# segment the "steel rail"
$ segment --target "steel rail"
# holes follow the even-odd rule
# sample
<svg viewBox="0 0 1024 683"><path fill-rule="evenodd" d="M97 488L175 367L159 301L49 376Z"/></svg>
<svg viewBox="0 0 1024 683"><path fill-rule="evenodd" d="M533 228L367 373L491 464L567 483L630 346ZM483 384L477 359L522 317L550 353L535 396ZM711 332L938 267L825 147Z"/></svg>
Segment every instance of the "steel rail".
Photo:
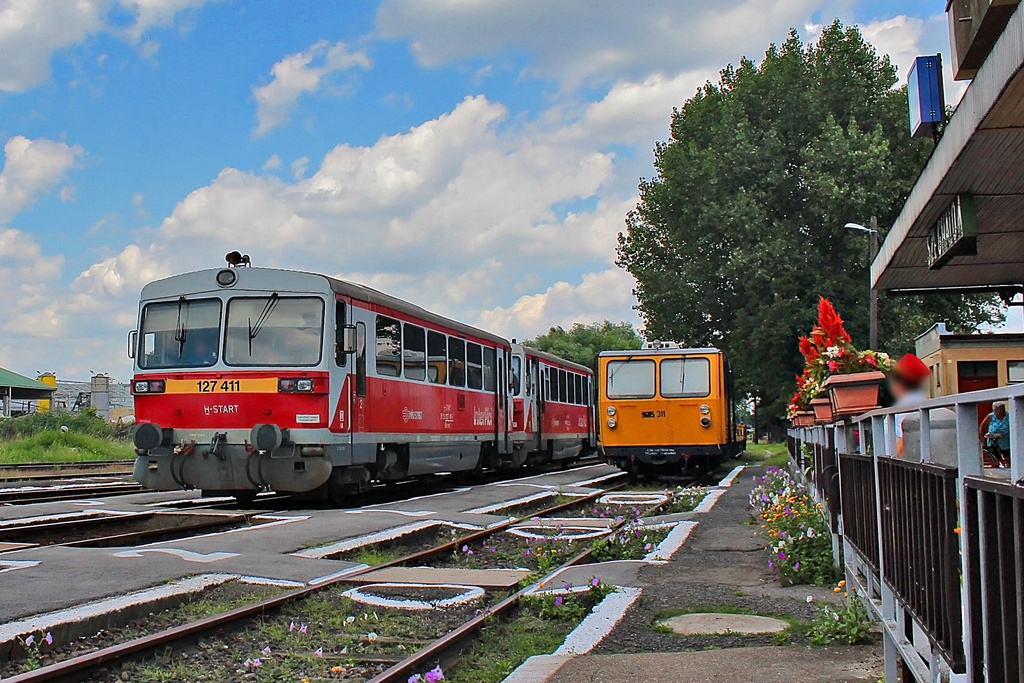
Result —
<svg viewBox="0 0 1024 683"><path fill-rule="evenodd" d="M19 505L37 503L54 502L84 498L98 498L115 496L141 492L145 490L140 484L127 482L120 482L102 486L69 487L60 489L44 488L30 489L25 491L11 490L0 493L0 505Z"/></svg>
<svg viewBox="0 0 1024 683"><path fill-rule="evenodd" d="M111 663L136 657L185 639L200 636L211 631L228 627L234 623L272 611L292 602L317 594L335 586L347 583L353 578L373 570L423 559L425 551L419 551L397 560L339 575L316 585L297 589L216 615L94 651L4 679L4 683L41 683L45 681L81 681L91 672ZM592 501L625 485L620 483L570 501L531 513L531 517L556 513L569 507ZM502 531L524 520L524 516L507 520L473 535L476 539ZM443 554L455 544L446 543L426 551L429 555ZM457 542L465 543L471 537L467 536Z"/></svg>
<svg viewBox="0 0 1024 683"><path fill-rule="evenodd" d="M514 609L524 597L530 593L536 585L542 586L567 568L583 563L592 557L592 548L587 548L544 576L537 582L521 589L481 614L477 615L424 648L412 654L392 667L369 679L366 683L403 683L416 673L420 673L430 665L440 660L445 654L465 641L474 637L481 627L490 619L497 619ZM612 535L630 521L624 519L609 528ZM649 512L649 516L655 515L670 502L671 498L655 507Z"/></svg>

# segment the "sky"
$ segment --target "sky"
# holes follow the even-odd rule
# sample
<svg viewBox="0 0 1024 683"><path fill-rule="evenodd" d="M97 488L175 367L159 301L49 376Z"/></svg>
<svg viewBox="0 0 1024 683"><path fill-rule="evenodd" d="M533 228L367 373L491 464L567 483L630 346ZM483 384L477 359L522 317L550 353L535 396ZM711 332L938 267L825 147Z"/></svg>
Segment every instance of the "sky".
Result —
<svg viewBox="0 0 1024 683"><path fill-rule="evenodd" d="M809 41L834 17L855 25L905 72L915 55L949 51L943 0L644 0L390 0L355 2L281 0L0 0L0 365L28 375L50 370L69 380L104 371L123 380L132 372L124 340L135 324L140 289L153 278L222 265L226 251L250 253L254 265L315 271L363 283L508 337L529 338L555 325L626 319L637 324L631 277L614 265L616 238L637 198L637 179L651 176L653 145L666 138L671 112L723 67L745 55L758 59L771 42L782 42L793 26ZM955 101L964 87L950 83L946 93Z"/></svg>

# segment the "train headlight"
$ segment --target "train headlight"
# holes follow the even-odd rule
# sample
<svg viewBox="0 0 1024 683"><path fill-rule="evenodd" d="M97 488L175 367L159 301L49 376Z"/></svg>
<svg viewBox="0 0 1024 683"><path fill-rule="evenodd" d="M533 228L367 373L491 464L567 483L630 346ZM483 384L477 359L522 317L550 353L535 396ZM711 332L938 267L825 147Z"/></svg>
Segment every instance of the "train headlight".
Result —
<svg viewBox="0 0 1024 683"><path fill-rule="evenodd" d="M164 380L142 380L133 382L132 388L133 394L147 394L164 393L166 389L166 384Z"/></svg>
<svg viewBox="0 0 1024 683"><path fill-rule="evenodd" d="M314 389L314 380L307 378L302 379L280 379L278 387L279 392L312 392Z"/></svg>
<svg viewBox="0 0 1024 683"><path fill-rule="evenodd" d="M608 406L606 410L607 415L610 417L614 416L617 412L615 407L613 406Z"/></svg>
<svg viewBox="0 0 1024 683"><path fill-rule="evenodd" d="M231 287L237 282L237 273L232 269L222 269L217 274L215 280L220 287Z"/></svg>
<svg viewBox="0 0 1024 683"><path fill-rule="evenodd" d="M610 428L615 428L617 424L617 422L614 417L609 417L606 424Z"/></svg>
<svg viewBox="0 0 1024 683"><path fill-rule="evenodd" d="M706 404L701 404L699 408L701 414L704 415L709 415L711 411L710 405Z"/></svg>
<svg viewBox="0 0 1024 683"><path fill-rule="evenodd" d="M711 420L709 417L705 416L701 418L700 422L702 426L706 428L711 426Z"/></svg>

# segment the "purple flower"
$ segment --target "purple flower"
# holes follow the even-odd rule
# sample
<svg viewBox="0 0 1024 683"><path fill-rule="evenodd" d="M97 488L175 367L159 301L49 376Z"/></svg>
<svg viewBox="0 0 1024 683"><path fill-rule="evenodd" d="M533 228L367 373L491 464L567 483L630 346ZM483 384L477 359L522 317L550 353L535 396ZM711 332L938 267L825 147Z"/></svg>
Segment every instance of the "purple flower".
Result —
<svg viewBox="0 0 1024 683"><path fill-rule="evenodd" d="M407 683L422 683L424 678L419 674L414 674L408 678Z"/></svg>
<svg viewBox="0 0 1024 683"><path fill-rule="evenodd" d="M54 640L52 636L51 632L48 631L45 636L44 638L45 642L49 645L52 645Z"/></svg>
<svg viewBox="0 0 1024 683"><path fill-rule="evenodd" d="M469 551L468 545L463 545L461 550L465 553Z"/></svg>
<svg viewBox="0 0 1024 683"><path fill-rule="evenodd" d="M324 655L322 646L321 645L314 653L315 656L319 658L323 658Z"/></svg>
<svg viewBox="0 0 1024 683"><path fill-rule="evenodd" d="M570 591L571 587L571 584L568 582L564 582L563 586L565 591L567 592Z"/></svg>
<svg viewBox="0 0 1024 683"><path fill-rule="evenodd" d="M271 647L267 646L262 650L261 651L264 656L270 656L271 654Z"/></svg>
<svg viewBox="0 0 1024 683"><path fill-rule="evenodd" d="M798 560L794 565L794 569L799 570L800 566L800 562Z"/></svg>
<svg viewBox="0 0 1024 683"><path fill-rule="evenodd" d="M252 668L257 669L262 667L262 662L260 658L256 658L252 660L251 664Z"/></svg>
<svg viewBox="0 0 1024 683"><path fill-rule="evenodd" d="M780 551L778 554L778 558L781 560L785 560L787 556L784 551Z"/></svg>
<svg viewBox="0 0 1024 683"><path fill-rule="evenodd" d="M425 679L427 683L436 683L445 679L443 672L439 665L434 669L425 673Z"/></svg>
<svg viewBox="0 0 1024 683"><path fill-rule="evenodd" d="M591 583L591 587L597 587L600 585L600 581L596 576L592 579Z"/></svg>
<svg viewBox="0 0 1024 683"><path fill-rule="evenodd" d="M562 596L557 596L554 601L554 603L555 607L559 607L563 604L564 600L563 600Z"/></svg>
<svg viewBox="0 0 1024 683"><path fill-rule="evenodd" d="M26 646L31 646L35 641L35 637L34 635L30 635L26 637L24 642Z"/></svg>
<svg viewBox="0 0 1024 683"><path fill-rule="evenodd" d="M296 628L296 625L294 621L291 621L289 625L289 632L293 632Z"/></svg>
<svg viewBox="0 0 1024 683"><path fill-rule="evenodd" d="M308 630L308 625L303 623L299 628L299 632L302 634L306 634Z"/></svg>

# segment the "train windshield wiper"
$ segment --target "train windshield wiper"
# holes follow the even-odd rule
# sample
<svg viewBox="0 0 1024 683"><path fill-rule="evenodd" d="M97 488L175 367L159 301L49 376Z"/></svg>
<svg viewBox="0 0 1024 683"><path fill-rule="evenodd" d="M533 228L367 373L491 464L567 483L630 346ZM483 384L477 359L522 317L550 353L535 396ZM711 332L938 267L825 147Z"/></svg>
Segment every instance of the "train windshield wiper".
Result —
<svg viewBox="0 0 1024 683"><path fill-rule="evenodd" d="M274 292L268 299L254 325L251 318L248 319L248 347L250 358L252 355L252 342L259 334L273 313L280 300L278 293Z"/></svg>
<svg viewBox="0 0 1024 683"><path fill-rule="evenodd" d="M182 359L184 347L187 339L187 329L189 306L189 302L183 295L178 302L177 319L175 329L174 340L178 342L178 358Z"/></svg>
<svg viewBox="0 0 1024 683"><path fill-rule="evenodd" d="M612 386L615 377L621 369L622 369L637 356L634 354L627 356L625 360L621 361L617 368L609 375L608 379L608 383L609 387Z"/></svg>

